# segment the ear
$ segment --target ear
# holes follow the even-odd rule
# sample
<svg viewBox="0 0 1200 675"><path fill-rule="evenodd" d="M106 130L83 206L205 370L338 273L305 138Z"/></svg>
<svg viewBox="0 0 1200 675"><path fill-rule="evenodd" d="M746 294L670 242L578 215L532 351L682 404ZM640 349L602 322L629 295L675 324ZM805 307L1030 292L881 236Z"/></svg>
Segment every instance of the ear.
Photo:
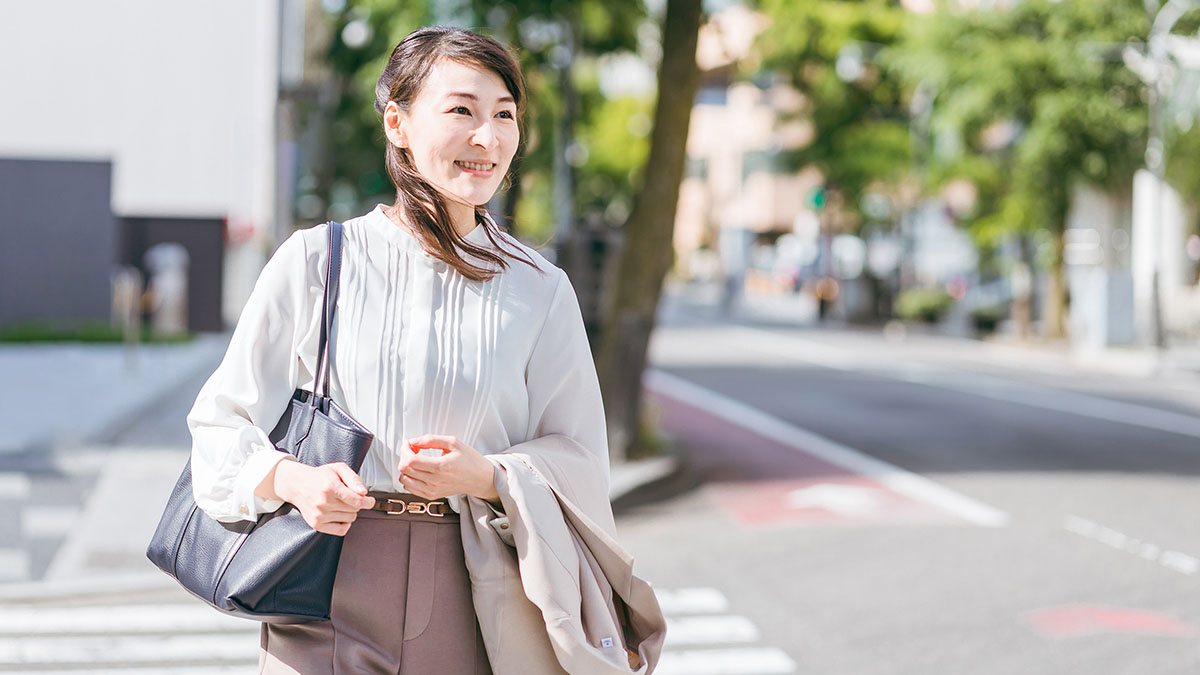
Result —
<svg viewBox="0 0 1200 675"><path fill-rule="evenodd" d="M400 148L408 148L407 135L407 116L394 101L388 101L383 114L383 119L385 135L390 143Z"/></svg>

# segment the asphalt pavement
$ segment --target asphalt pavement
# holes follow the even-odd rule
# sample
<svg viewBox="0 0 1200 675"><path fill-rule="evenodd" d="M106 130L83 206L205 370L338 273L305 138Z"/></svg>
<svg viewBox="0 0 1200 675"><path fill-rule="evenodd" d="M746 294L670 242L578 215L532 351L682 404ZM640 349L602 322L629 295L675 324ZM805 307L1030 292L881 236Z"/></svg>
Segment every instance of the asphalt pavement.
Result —
<svg viewBox="0 0 1200 675"><path fill-rule="evenodd" d="M1168 359L1131 350L1082 357L1056 345L1025 345L944 338L914 330L816 326L805 297L750 299L725 316L712 304L680 292L665 302L646 383L647 404L674 451L670 459L615 474L617 525L639 573L653 583L669 619L669 638L659 674L845 673L849 674L1026 673L1194 673L1200 665L1200 608L1192 599L1200 565L1195 519L1200 495L1200 380L1181 351ZM252 671L257 648L253 623L226 620L192 600L143 559L144 544L188 450L183 416L222 351L218 336L205 357L182 349L175 361L157 360L152 382L121 391L112 351L94 368L75 368L75 380L57 374L33 400L67 401L66 391L108 390L102 402L135 401L108 415L90 411L79 418L99 421L32 442L0 444L0 499L17 516L0 525L0 606L0 672L240 673ZM31 427L54 413L40 409L12 418ZM23 360L0 347L0 364ZM35 389L39 365L25 371Z"/></svg>
<svg viewBox="0 0 1200 675"><path fill-rule="evenodd" d="M687 457L687 469L673 484L624 510L618 526L648 577L687 586L711 586L732 600L731 613L760 627L753 644L784 650L797 672L870 674L991 673L1195 673L1200 666L1200 604L1194 600L1200 565L1200 450L1200 382L1189 369L1089 363L1062 351L941 338L914 331L821 328L803 320L784 322L761 306L728 319L685 303L669 307L653 342L649 398L663 428Z"/></svg>

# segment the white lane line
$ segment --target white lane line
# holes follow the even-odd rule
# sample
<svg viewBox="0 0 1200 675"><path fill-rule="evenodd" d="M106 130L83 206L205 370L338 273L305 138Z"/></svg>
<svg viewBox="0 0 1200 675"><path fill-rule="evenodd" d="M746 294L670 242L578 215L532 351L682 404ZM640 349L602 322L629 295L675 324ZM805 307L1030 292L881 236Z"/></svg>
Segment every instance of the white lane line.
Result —
<svg viewBox="0 0 1200 675"><path fill-rule="evenodd" d="M1158 545L1135 538L1085 518L1069 514L1063 521L1064 529L1115 549L1124 551L1146 560L1157 563L1168 569L1187 575L1194 575L1200 571L1200 559L1178 551L1164 549Z"/></svg>
<svg viewBox="0 0 1200 675"><path fill-rule="evenodd" d="M971 395L1094 419L1200 438L1200 417L1166 410L1063 390L1036 386L972 372L968 382L950 379L957 372L947 369L937 369L921 364L897 363L875 359L868 355L790 336L779 335L753 328L737 328L732 331L768 346L774 354L786 359L838 370L864 372Z"/></svg>
<svg viewBox="0 0 1200 675"><path fill-rule="evenodd" d="M769 675L795 673L798 665L784 652L777 648L740 648L738 649L722 649L671 651L663 653L655 670L656 675Z"/></svg>
<svg viewBox="0 0 1200 675"><path fill-rule="evenodd" d="M698 587L697 588L661 589L654 591L664 614L689 614L720 613L728 611L729 603L726 597L716 588Z"/></svg>
<svg viewBox="0 0 1200 675"><path fill-rule="evenodd" d="M22 509L22 528L24 535L31 538L48 537L62 537L70 533L71 529L79 522L83 511L77 507L49 506L31 506Z"/></svg>
<svg viewBox="0 0 1200 675"><path fill-rule="evenodd" d="M190 661L233 661L256 663L260 647L259 640L252 635L188 635L184 636L147 636L125 637L102 636L70 637L25 637L0 639L0 664L45 664L54 665L87 664L91 667L102 664L127 665L136 663Z"/></svg>
<svg viewBox="0 0 1200 675"><path fill-rule="evenodd" d="M1010 519L1007 513L953 491L928 479L786 422L741 402L662 371L649 369L643 382L651 389L703 409L709 414L768 438L802 453L808 454L874 480L896 493L946 511L976 525L998 527L1006 525Z"/></svg>
<svg viewBox="0 0 1200 675"><path fill-rule="evenodd" d="M253 635L259 631L260 623L222 614L199 603L192 605L126 605L120 606L41 609L7 609L0 614L0 636L73 633L84 634L162 633L177 631L202 632L242 632Z"/></svg>
<svg viewBox="0 0 1200 675"><path fill-rule="evenodd" d="M31 493L31 482L27 475L23 473L11 472L4 472L0 474L0 499L19 500L25 500Z"/></svg>
<svg viewBox="0 0 1200 675"><path fill-rule="evenodd" d="M758 629L748 618L738 615L706 615L673 618L667 617L667 632L665 644L666 648L683 645L704 645L755 642L761 637Z"/></svg>
<svg viewBox="0 0 1200 675"><path fill-rule="evenodd" d="M30 557L28 552L23 549L0 548L0 581L23 581L29 578L31 569Z"/></svg>

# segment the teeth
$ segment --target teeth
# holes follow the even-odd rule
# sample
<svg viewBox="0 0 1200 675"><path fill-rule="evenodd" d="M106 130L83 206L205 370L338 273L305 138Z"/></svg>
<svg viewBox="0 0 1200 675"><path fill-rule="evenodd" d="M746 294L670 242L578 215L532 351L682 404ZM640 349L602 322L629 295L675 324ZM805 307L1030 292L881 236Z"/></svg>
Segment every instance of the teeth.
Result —
<svg viewBox="0 0 1200 675"><path fill-rule="evenodd" d="M491 163L484 164L462 161L457 161L456 163L467 168L478 171L488 171L495 165Z"/></svg>

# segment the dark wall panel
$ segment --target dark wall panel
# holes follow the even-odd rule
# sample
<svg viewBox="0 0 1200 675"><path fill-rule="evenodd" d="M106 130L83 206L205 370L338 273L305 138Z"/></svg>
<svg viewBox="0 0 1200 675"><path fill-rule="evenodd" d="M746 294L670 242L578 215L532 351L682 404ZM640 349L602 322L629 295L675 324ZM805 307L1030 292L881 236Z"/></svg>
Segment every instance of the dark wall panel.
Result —
<svg viewBox="0 0 1200 675"><path fill-rule="evenodd" d="M107 319L110 314L110 275L117 258L116 220L111 211L111 163L107 161L76 161L0 158L0 233L4 234L0 251L0 325L30 319L88 318Z"/></svg>

